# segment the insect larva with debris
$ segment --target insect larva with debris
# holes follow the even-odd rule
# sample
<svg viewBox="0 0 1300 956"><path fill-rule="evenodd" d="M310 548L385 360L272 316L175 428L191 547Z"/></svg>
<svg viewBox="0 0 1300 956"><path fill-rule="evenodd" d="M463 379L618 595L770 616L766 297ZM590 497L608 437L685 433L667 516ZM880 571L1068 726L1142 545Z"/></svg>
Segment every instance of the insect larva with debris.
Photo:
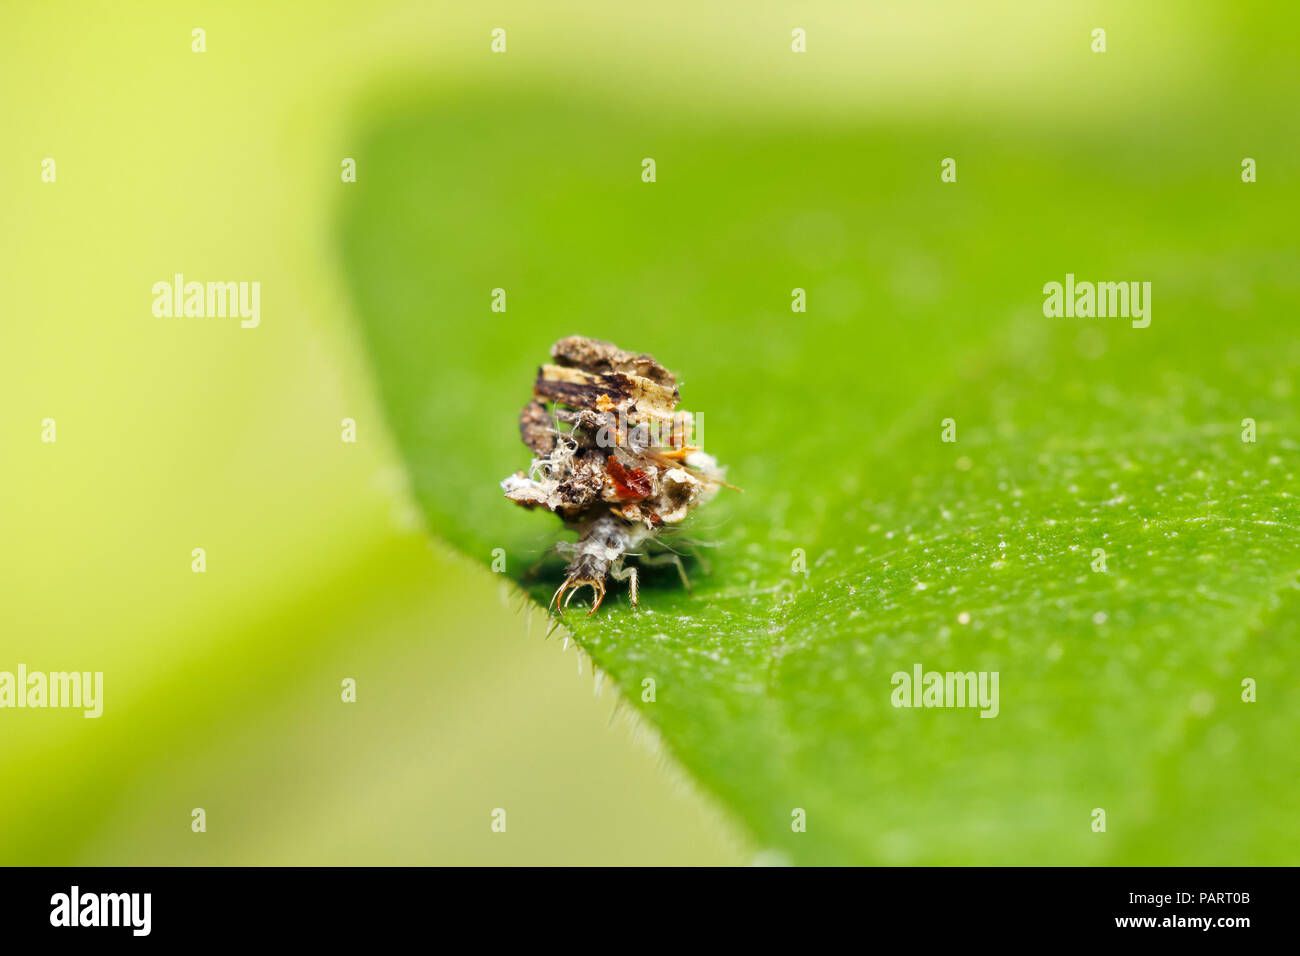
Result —
<svg viewBox="0 0 1300 956"><path fill-rule="evenodd" d="M558 545L570 558L565 578L550 602L560 613L581 587L590 587L595 597L589 615L602 606L608 578L628 582L632 606L638 605L638 571L624 560L635 555L643 565L661 562L638 553L671 526L678 525L696 508L708 501L725 482L716 460L688 442L695 433L693 414L675 409L679 400L676 376L649 355L625 351L607 342L571 335L551 347L553 363L540 367L533 388L533 399L518 416L521 439L535 455L528 473L518 472L501 482L506 497L528 508L543 507L561 517L566 527L579 533L576 542ZM679 564L680 559L672 552L656 557Z"/></svg>

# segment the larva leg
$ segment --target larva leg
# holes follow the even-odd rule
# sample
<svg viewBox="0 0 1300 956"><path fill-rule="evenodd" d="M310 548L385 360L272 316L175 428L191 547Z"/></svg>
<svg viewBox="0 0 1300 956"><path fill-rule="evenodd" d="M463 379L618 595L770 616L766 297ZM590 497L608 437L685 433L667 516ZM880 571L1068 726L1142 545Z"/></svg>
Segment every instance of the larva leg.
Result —
<svg viewBox="0 0 1300 956"><path fill-rule="evenodd" d="M637 569L632 566L623 566L619 564L610 569L610 576L619 581L629 580L629 589L632 608L636 608L639 604L639 582Z"/></svg>
<svg viewBox="0 0 1300 956"><path fill-rule="evenodd" d="M691 592L691 585L680 556L672 552L666 552L659 555L639 557L640 564L647 566L660 566L668 564L674 564L686 591Z"/></svg>

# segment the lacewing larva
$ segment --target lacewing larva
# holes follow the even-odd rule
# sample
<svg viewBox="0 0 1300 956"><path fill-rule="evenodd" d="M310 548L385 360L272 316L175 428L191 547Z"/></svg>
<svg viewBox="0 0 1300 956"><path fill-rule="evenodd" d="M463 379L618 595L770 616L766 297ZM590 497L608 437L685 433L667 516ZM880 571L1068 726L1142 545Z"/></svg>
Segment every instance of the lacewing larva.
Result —
<svg viewBox="0 0 1300 956"><path fill-rule="evenodd" d="M558 515L579 539L557 546L570 557L565 578L550 601L560 614L580 588L590 587L595 597L589 616L604 602L607 580L628 581L632 606L638 606L638 571L625 560L635 556L644 564L657 562L639 552L713 496L725 482L716 459L689 443L696 433L692 413L676 409L679 399L676 376L648 354L628 352L601 340L572 335L551 346L552 363L540 367L533 388L533 398L519 414L520 438L535 456L527 473L520 471L500 482L506 497L527 508L542 507ZM682 570L675 553L664 555Z"/></svg>

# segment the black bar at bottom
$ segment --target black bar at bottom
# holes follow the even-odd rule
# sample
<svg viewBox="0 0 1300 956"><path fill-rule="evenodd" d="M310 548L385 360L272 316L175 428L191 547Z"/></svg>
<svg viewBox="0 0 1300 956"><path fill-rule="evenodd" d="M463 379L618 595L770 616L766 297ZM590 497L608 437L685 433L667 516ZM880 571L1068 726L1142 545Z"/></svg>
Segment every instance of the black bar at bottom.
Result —
<svg viewBox="0 0 1300 956"><path fill-rule="evenodd" d="M1180 945L1199 940L1223 944L1285 933L1291 924L1294 871L1286 869L1186 868L1081 869L1039 868L774 870L761 868L727 872L692 870L544 871L524 869L376 869L0 868L0 930L6 943L75 940L80 945L158 940L167 943L269 941L336 943L348 939L374 944L411 938L452 942L448 932L472 931L483 942L497 942L512 929L534 946L566 937L609 946L612 932L667 944L716 937L731 944L754 933L762 938L775 929L810 933L809 944L841 925L860 941L881 941L900 932L912 942L1119 939Z"/></svg>

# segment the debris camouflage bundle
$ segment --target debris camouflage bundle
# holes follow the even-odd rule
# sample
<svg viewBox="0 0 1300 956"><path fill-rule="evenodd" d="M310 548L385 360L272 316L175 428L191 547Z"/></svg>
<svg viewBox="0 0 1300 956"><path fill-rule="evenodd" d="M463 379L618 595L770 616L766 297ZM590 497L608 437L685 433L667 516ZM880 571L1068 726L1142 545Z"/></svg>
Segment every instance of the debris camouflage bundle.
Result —
<svg viewBox="0 0 1300 956"><path fill-rule="evenodd" d="M551 348L553 363L540 367L533 389L533 399L518 416L521 438L535 456L528 473L518 472L501 482L507 497L527 508L542 507L559 515L579 535L578 542L559 546L572 557L564 580L551 603L562 611L561 599L588 585L596 596L590 614L603 602L606 577L630 581L632 605L638 604L638 571L623 562L639 545L650 544L665 527L681 523L693 509L710 499L724 481L716 460L688 442L696 433L693 414L675 409L679 400L676 376L649 355L624 351L607 342L573 335L558 341Z"/></svg>

